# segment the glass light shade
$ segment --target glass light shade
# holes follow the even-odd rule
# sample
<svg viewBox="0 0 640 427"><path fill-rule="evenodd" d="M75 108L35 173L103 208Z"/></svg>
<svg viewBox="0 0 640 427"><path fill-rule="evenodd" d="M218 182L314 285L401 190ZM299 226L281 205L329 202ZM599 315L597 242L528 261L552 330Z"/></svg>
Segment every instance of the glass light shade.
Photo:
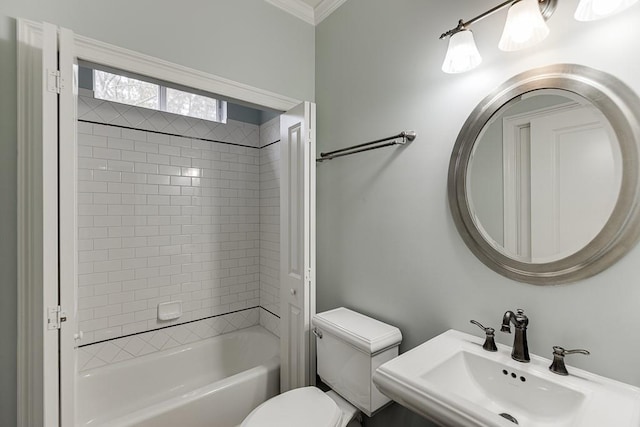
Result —
<svg viewBox="0 0 640 427"><path fill-rule="evenodd" d="M633 5L639 1L637 0L581 0L574 15L575 19L579 21L591 21L601 19L615 14Z"/></svg>
<svg viewBox="0 0 640 427"><path fill-rule="evenodd" d="M509 9L502 36L498 46L502 51L512 51L524 49L534 45L546 38L549 33L549 29L540 11L538 0L522 0L513 4Z"/></svg>
<svg viewBox="0 0 640 427"><path fill-rule="evenodd" d="M460 73L465 72L477 67L481 63L482 59L476 46L473 34L470 30L461 30L450 37L447 53L441 69L446 73Z"/></svg>

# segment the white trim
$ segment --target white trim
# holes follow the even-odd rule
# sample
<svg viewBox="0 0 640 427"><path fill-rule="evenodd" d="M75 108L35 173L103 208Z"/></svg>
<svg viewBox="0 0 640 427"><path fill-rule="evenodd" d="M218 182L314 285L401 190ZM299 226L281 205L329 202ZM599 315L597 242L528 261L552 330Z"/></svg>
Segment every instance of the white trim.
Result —
<svg viewBox="0 0 640 427"><path fill-rule="evenodd" d="M43 300L42 312L46 313L48 309L59 305L59 236L58 159L58 132L59 128L58 117L58 94L50 88L52 82L51 73L58 70L58 49L57 28L54 24L43 23L43 55L42 90L40 95L42 99L42 132L41 139L33 140L31 144L40 146L42 150L40 165L42 172L42 191L40 199L42 203L41 215L42 237L42 264L41 293ZM44 427L54 427L59 425L59 329L48 329L46 316L41 324L44 335L43 362L44 399L43 406Z"/></svg>
<svg viewBox="0 0 640 427"><path fill-rule="evenodd" d="M77 282L78 278L77 223L77 75L77 66L74 50L74 36L71 30L60 28L59 35L59 65L62 85L59 98L59 142L58 146L59 160L59 232L61 237L59 243L59 266L60 271L59 296L60 305L66 314L67 322L62 324L60 331L60 422L62 426L73 426L75 422L75 381L76 367L75 334L78 329L77 316ZM66 120L67 116L74 120Z"/></svg>
<svg viewBox="0 0 640 427"><path fill-rule="evenodd" d="M18 202L17 210L18 224L18 284L17 409L18 427L41 426L58 426L58 331L47 329L46 308L58 306L58 252L57 139L58 131L57 94L48 91L49 73L57 70L57 38L55 25L47 24L43 25L18 19L17 38L18 145L18 174L17 178Z"/></svg>
<svg viewBox="0 0 640 427"><path fill-rule="evenodd" d="M300 19L312 25L316 25L315 24L314 8L307 4L301 0L265 0L266 2L271 4Z"/></svg>
<svg viewBox="0 0 640 427"><path fill-rule="evenodd" d="M314 8L302 0L265 0L265 1L306 22L312 25L317 25L325 19L347 0L323 0Z"/></svg>
<svg viewBox="0 0 640 427"><path fill-rule="evenodd" d="M319 24L343 4L348 0L323 0L315 9L315 25Z"/></svg>
<svg viewBox="0 0 640 427"><path fill-rule="evenodd" d="M82 36L75 35L75 51L79 59L116 68L197 89L261 106L281 111L286 111L297 105L302 101L281 95L190 68L137 52L119 47Z"/></svg>

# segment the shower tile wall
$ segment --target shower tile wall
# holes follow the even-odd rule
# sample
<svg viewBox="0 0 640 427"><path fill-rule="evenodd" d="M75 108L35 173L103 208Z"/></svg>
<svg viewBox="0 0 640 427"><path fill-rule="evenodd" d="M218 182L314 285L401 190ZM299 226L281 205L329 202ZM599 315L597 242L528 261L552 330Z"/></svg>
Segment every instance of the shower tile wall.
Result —
<svg viewBox="0 0 640 427"><path fill-rule="evenodd" d="M81 345L259 306L261 294L271 295L272 289L261 290L260 263L271 265L273 254L261 255L260 215L261 203L268 203L260 196L261 174L258 126L238 122L222 125L134 107L81 98L79 105L78 141L79 305L80 329L84 334ZM171 300L182 300L183 316L171 322L157 321L157 304ZM249 146L237 146L120 127L112 124L187 134L199 138L212 138ZM276 310L277 300L270 298L266 305ZM84 119L113 125L87 123ZM265 286L274 283L265 277ZM264 238L272 243L272 235Z"/></svg>
<svg viewBox="0 0 640 427"><path fill-rule="evenodd" d="M280 146L278 142L280 138L280 118L276 118L267 122L260 127L260 160L260 272L259 276L260 284L260 324L275 334L279 336L279 325L280 307L279 301L280 233Z"/></svg>

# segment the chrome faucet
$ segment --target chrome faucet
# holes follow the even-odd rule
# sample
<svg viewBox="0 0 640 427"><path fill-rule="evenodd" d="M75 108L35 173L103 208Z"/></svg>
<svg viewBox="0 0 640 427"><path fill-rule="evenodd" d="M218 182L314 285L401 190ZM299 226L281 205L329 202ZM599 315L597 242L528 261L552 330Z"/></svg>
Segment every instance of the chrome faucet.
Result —
<svg viewBox="0 0 640 427"><path fill-rule="evenodd" d="M527 363L530 361L526 331L529 320L522 309L518 309L516 313L509 311L504 313L501 330L502 332L511 333L510 323L513 323L515 328L515 337L511 357L515 360L520 362Z"/></svg>

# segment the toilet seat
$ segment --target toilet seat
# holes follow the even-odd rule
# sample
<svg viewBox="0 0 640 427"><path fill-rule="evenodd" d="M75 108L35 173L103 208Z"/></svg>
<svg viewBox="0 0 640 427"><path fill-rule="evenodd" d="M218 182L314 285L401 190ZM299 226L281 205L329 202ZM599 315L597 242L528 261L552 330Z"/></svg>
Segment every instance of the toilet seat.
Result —
<svg viewBox="0 0 640 427"><path fill-rule="evenodd" d="M265 402L253 410L245 419L241 425L243 427L298 427L302 424L306 427L336 427L341 424L342 412L336 403L323 392L315 387L305 387L292 390L279 395Z"/></svg>

